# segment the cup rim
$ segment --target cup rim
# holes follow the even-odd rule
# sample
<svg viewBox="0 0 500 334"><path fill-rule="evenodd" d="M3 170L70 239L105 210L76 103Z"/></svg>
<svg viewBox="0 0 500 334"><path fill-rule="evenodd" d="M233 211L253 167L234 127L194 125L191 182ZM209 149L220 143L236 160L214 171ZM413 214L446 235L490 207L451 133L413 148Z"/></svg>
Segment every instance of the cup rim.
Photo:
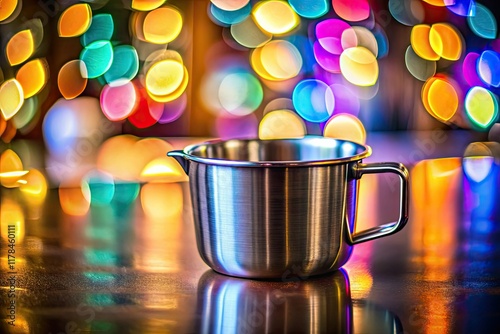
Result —
<svg viewBox="0 0 500 334"><path fill-rule="evenodd" d="M318 166L344 164L355 161L359 161L371 155L372 151L370 146L347 140L333 138L314 135L307 135L300 138L272 139L261 139L257 138L243 139L226 139L228 140L219 139L209 140L202 143L190 145L184 148L183 153L185 159L195 162L212 165L234 167L297 167ZM296 160L284 161L276 161L272 160L266 161L257 161L235 160L216 158L208 158L194 155L193 152L207 146L230 142L232 141L239 142L253 142L276 141L303 141L305 140L313 140L330 141L338 143L347 143L360 147L362 151L354 155L335 159L315 160L306 160L300 161Z"/></svg>

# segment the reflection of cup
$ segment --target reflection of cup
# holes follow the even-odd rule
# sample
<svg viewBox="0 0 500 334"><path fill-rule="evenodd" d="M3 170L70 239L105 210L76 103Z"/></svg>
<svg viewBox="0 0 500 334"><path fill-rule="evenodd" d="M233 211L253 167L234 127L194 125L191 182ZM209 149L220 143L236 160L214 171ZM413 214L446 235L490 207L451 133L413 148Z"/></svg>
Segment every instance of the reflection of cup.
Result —
<svg viewBox="0 0 500 334"><path fill-rule="evenodd" d="M209 270L200 279L198 285L198 312L201 316L201 320L197 322L194 332L199 333L368 333L403 333L402 326L397 316L386 310L367 301L358 302L354 306L351 299L349 278L345 270L341 269L332 274L305 280L297 280L285 283L274 281L249 280L221 275Z"/></svg>
<svg viewBox="0 0 500 334"><path fill-rule="evenodd" d="M304 281L297 281L288 283L268 281L253 281L220 275L211 271L206 272L200 279L198 286L198 308L203 317L197 325L195 333L272 333L276 332L295 333L352 333L352 307L348 277L342 269L330 275Z"/></svg>
<svg viewBox="0 0 500 334"><path fill-rule="evenodd" d="M362 159L370 155L371 151L369 147L347 141L315 136L308 136L300 139L266 140L241 140L213 141L188 147L182 151L169 152L183 167L190 177L191 193L199 253L205 262L216 271L234 276L260 278L282 278L289 271L299 271L302 278L336 270L346 263L352 251L352 245L394 233L402 229L407 221L408 196L407 192L408 170L400 163L361 163ZM399 221L355 233L358 179L363 175L371 173L393 173L399 175L401 182L400 215Z"/></svg>

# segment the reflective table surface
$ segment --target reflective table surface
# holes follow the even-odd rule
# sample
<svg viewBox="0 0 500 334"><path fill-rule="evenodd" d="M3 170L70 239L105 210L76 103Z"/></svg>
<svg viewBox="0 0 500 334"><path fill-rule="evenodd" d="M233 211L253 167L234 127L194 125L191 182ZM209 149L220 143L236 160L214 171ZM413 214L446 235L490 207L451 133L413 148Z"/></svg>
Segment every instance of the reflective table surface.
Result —
<svg viewBox="0 0 500 334"><path fill-rule="evenodd" d="M306 278L299 270L284 274L282 279L273 281L240 279L217 274L203 263L197 252L188 182L170 182L115 183L111 192L103 183L87 183L92 198L89 204L79 187L51 186L41 200L35 200L17 188L2 187L2 209L0 255L0 333L318 333L485 333L500 327L500 206L499 167L493 158L462 159L464 149L474 137L452 136L440 143L425 141L428 137L374 134L368 138L375 154L365 161L400 161L410 167L411 183L410 221L404 230L392 236L357 245L348 263L334 274ZM360 183L357 229L368 228L397 218L398 178L367 176ZM181 148L187 140L172 141L174 148Z"/></svg>

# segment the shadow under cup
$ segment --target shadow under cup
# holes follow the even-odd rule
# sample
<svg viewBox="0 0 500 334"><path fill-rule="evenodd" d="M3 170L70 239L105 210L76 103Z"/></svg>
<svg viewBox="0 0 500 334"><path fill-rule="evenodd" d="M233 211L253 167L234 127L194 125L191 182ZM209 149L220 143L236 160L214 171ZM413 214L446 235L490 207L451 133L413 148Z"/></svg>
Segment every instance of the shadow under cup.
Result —
<svg viewBox="0 0 500 334"><path fill-rule="evenodd" d="M403 228L408 219L408 170L400 163L362 163L362 159L370 155L371 148L353 142L316 136L307 136L299 139L211 141L167 153L178 161L189 176L198 249L202 259L214 270L227 275L250 278L266 278L279 279L291 271L299 273L301 277L323 274L337 269L346 263L355 244L395 233ZM355 232L358 182L362 175L371 173L394 173L400 177L400 216L398 221L367 230Z"/></svg>

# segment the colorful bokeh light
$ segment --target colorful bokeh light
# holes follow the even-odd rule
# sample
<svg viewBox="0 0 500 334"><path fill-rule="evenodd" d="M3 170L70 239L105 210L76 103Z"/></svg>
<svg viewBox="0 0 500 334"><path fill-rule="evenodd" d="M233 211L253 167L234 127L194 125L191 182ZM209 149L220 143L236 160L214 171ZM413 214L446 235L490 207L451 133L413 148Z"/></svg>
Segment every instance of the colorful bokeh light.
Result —
<svg viewBox="0 0 500 334"><path fill-rule="evenodd" d="M340 84L333 84L329 86L334 96L335 102L334 113L347 113L356 116L360 113L360 102L358 98L347 86Z"/></svg>
<svg viewBox="0 0 500 334"><path fill-rule="evenodd" d="M179 98L185 91L188 85L189 81L189 73L186 67L184 65L183 69L183 73L182 80L180 84L177 88L177 89L170 93L165 95L158 95L154 94L148 90L147 92L150 98L157 102L159 102L164 103L173 101Z"/></svg>
<svg viewBox="0 0 500 334"><path fill-rule="evenodd" d="M104 206L109 204L113 198L115 191L115 183L113 178L110 174L100 171L96 170L92 170L86 174L82 181L82 188L88 188L90 196L88 200L91 205ZM83 194L87 193L85 190Z"/></svg>
<svg viewBox="0 0 500 334"><path fill-rule="evenodd" d="M166 0L132 0L131 7L132 9L140 11L150 11L155 9L159 7L164 4Z"/></svg>
<svg viewBox="0 0 500 334"><path fill-rule="evenodd" d="M365 144L366 140L366 131L361 121L357 117L350 114L341 113L336 115L335 115L329 119L324 128L323 133L324 136L333 138L351 141L362 144Z"/></svg>
<svg viewBox="0 0 500 334"><path fill-rule="evenodd" d="M222 9L213 4L211 4L210 8L210 12L211 16L216 23L222 25L228 25L235 24L239 23L248 18L251 13L252 7L251 3L247 3L246 5L236 10L230 10L232 11Z"/></svg>
<svg viewBox="0 0 500 334"><path fill-rule="evenodd" d="M24 100L23 104L19 111L12 118L12 122L17 129L21 130L31 122L36 116L39 109L38 96L33 96Z"/></svg>
<svg viewBox="0 0 500 334"><path fill-rule="evenodd" d="M210 0L214 5L223 10L230 11L235 11L240 9L247 5L250 1L251 0Z"/></svg>
<svg viewBox="0 0 500 334"><path fill-rule="evenodd" d="M10 79L3 82L0 86L0 111L4 119L7 120L11 119L21 108L23 104L24 100L24 94L22 85L15 79Z"/></svg>
<svg viewBox="0 0 500 334"><path fill-rule="evenodd" d="M25 21L22 26L23 28L25 27L29 29L31 33L33 41L34 47L34 49L38 49L42 44L44 36L44 25L41 19L35 17L35 18Z"/></svg>
<svg viewBox="0 0 500 334"><path fill-rule="evenodd" d="M162 220L167 219L181 212L183 208L183 192L181 184L177 183L148 183L143 185L140 194L141 205L146 216L152 219L157 219Z"/></svg>
<svg viewBox="0 0 500 334"><path fill-rule="evenodd" d="M24 98L26 99L31 97L37 94L44 88L48 81L49 73L49 69L48 62L44 59L40 58L28 62L23 65L19 70L16 75L17 80L23 88Z"/></svg>
<svg viewBox="0 0 500 334"><path fill-rule="evenodd" d="M183 64L183 59L179 52L172 50L168 50L162 47L157 50L150 52L146 58L142 67L142 73L146 75L150 68L155 64L161 61L169 60L174 61L178 63Z"/></svg>
<svg viewBox="0 0 500 334"><path fill-rule="evenodd" d="M169 157L166 157L166 153L174 149L169 142L158 138L144 138L139 140L134 143L132 149L133 151L131 152L134 160L133 169L134 167L134 174L139 178L149 164L157 159L162 158L166 158L170 163L172 170L180 173L181 169L178 165L176 168L176 163L174 159Z"/></svg>
<svg viewBox="0 0 500 334"><path fill-rule="evenodd" d="M379 24L375 24L375 26L372 32L374 35L377 42L378 50L378 58L382 58L388 55L389 51L389 42L388 37L384 30Z"/></svg>
<svg viewBox="0 0 500 334"><path fill-rule="evenodd" d="M250 54L250 63L254 71L262 78L268 80L276 80L266 69L263 65L262 62L262 49L260 46L259 48L255 48Z"/></svg>
<svg viewBox="0 0 500 334"><path fill-rule="evenodd" d="M474 52L469 52L465 57L462 66L462 70L464 78L470 87L477 86L485 86L485 83L481 79L478 74L477 68L478 62L480 55Z"/></svg>
<svg viewBox="0 0 500 334"><path fill-rule="evenodd" d="M62 98L56 101L46 113L42 126L46 146L50 154L56 156L69 156L77 154L82 149L89 149L93 143L100 144L99 136L102 139L104 135L109 135L113 133L109 123L103 115L98 99L91 97L80 97L70 100L66 100ZM89 134L94 134L97 136L91 141L87 141L78 151L75 146L79 139L89 136Z"/></svg>
<svg viewBox="0 0 500 334"><path fill-rule="evenodd" d="M293 111L284 109L285 110L274 110L267 113L262 119L259 125L259 129L258 134L260 139L267 140L274 139L301 138L306 135L306 128L303 120L295 113Z"/></svg>
<svg viewBox="0 0 500 334"><path fill-rule="evenodd" d="M137 198L139 194L140 190L140 184L136 182L115 181L115 191L112 200L111 204L117 204L121 206L130 206Z"/></svg>
<svg viewBox="0 0 500 334"><path fill-rule="evenodd" d="M257 24L265 31L271 34L279 35L287 33L296 27L297 27L300 22L300 18L292 8L287 1L270 0L266 1L262 1L256 4L253 8L252 14Z"/></svg>
<svg viewBox="0 0 500 334"><path fill-rule="evenodd" d="M113 47L109 41L103 41L102 40L91 43L84 48L80 54L80 60L84 62L86 66L87 71L87 75L89 79L93 79L98 77L102 75L108 71L111 66L113 62Z"/></svg>
<svg viewBox="0 0 500 334"><path fill-rule="evenodd" d="M486 84L495 87L500 87L500 55L498 52L491 50L484 50L481 54L477 62L477 70L480 77Z"/></svg>
<svg viewBox="0 0 500 334"><path fill-rule="evenodd" d="M302 56L296 47L290 42L283 40L274 40L263 46L260 53L260 62L262 66L272 79L270 80L284 80L292 78L298 75L302 67Z"/></svg>
<svg viewBox="0 0 500 334"><path fill-rule="evenodd" d="M343 52L344 48L342 44L342 36L344 32L351 27L349 24L342 20L338 19L328 19L319 22L316 26L315 29L316 38L323 48L330 53L334 54L339 55Z"/></svg>
<svg viewBox="0 0 500 334"><path fill-rule="evenodd" d="M137 11L131 13L129 23L129 28L131 32L134 37L141 41L146 42L143 31L144 22L145 18L148 13L149 12ZM146 44L146 45L150 44L154 45L155 44L149 43Z"/></svg>
<svg viewBox="0 0 500 334"><path fill-rule="evenodd" d="M183 80L184 74L184 67L182 63L170 59L166 59L156 63L151 66L146 74L145 81L145 86L149 93L153 95L160 96L171 94L179 88Z"/></svg>
<svg viewBox="0 0 500 334"><path fill-rule="evenodd" d="M238 72L234 73L230 73L224 77L220 84L218 92L218 98L223 109L229 113L238 116L243 116L254 112L256 108L260 106L263 98L263 91L260 82L252 74L244 72Z"/></svg>
<svg viewBox="0 0 500 334"><path fill-rule="evenodd" d="M0 156L0 181L2 186L9 188L19 187L21 185L18 181L29 172L24 170L22 161L18 155L14 151L10 149L5 149Z"/></svg>
<svg viewBox="0 0 500 334"><path fill-rule="evenodd" d="M138 96L137 91L132 81L122 80L118 82L115 81L113 85L108 84L103 87L100 98L100 103L102 111L107 118L112 121L118 121L126 119L135 109L137 105Z"/></svg>
<svg viewBox="0 0 500 334"><path fill-rule="evenodd" d="M178 37L181 31L183 24L183 19L181 13L174 7L165 6L154 10L148 13L144 19L143 26L143 32L145 41L155 44L160 44L169 43Z"/></svg>
<svg viewBox="0 0 500 334"><path fill-rule="evenodd" d="M352 22L362 21L368 19L370 15L370 6L367 0L332 0L332 5L335 12L338 16L348 21L354 21Z"/></svg>
<svg viewBox="0 0 500 334"><path fill-rule="evenodd" d="M420 0L389 0L388 4L389 10L392 16L399 22L404 25L411 26L424 22L425 13L424 9Z"/></svg>
<svg viewBox="0 0 500 334"><path fill-rule="evenodd" d="M434 6L440 7L444 7L447 6L446 0L421 0L428 3ZM454 4L454 2L456 0L452 0Z"/></svg>
<svg viewBox="0 0 500 334"><path fill-rule="evenodd" d="M495 158L491 156L469 156L463 158L463 165L464 173L469 180L476 183L480 183L487 178L490 173L493 169L495 162Z"/></svg>
<svg viewBox="0 0 500 334"><path fill-rule="evenodd" d="M12 22L17 19L21 12L22 7L23 9L22 1L18 0L7 0L2 3L3 8L0 9L0 17L5 17L5 19L4 20L0 20L0 24L8 24ZM13 7L14 9L12 12L10 11ZM7 17L5 16L8 15Z"/></svg>
<svg viewBox="0 0 500 334"><path fill-rule="evenodd" d="M41 172L36 169L31 168L25 176L20 179L21 184L19 188L23 194L26 201L31 205L39 205L43 203L47 194L48 186L47 181L45 177Z"/></svg>
<svg viewBox="0 0 500 334"><path fill-rule="evenodd" d="M489 39L495 39L497 36L497 23L495 17L491 11L486 7L479 3L475 3L475 14L467 16L467 21L470 28L476 35L482 38Z"/></svg>
<svg viewBox="0 0 500 334"><path fill-rule="evenodd" d="M447 7L447 9L459 16L466 16L468 17L473 16L477 14L476 8L476 1L474 0L445 0L445 3Z"/></svg>
<svg viewBox="0 0 500 334"><path fill-rule="evenodd" d="M340 55L330 53L325 49L319 41L315 41L313 47L314 57L319 66L320 66L326 71L333 73L341 73L340 64Z"/></svg>
<svg viewBox="0 0 500 334"><path fill-rule="evenodd" d="M144 167L140 174L140 180L143 182L183 182L187 181L187 176L183 169L179 165L175 160L169 157L161 157L152 160Z"/></svg>
<svg viewBox="0 0 500 334"><path fill-rule="evenodd" d="M15 11L17 6L18 6L18 0L5 0L7 1L2 1L2 5L0 8L0 23L5 23L1 21L3 21L7 20L14 12Z"/></svg>
<svg viewBox="0 0 500 334"><path fill-rule="evenodd" d="M345 30L342 34L341 43L342 47L344 50L349 48L358 46L358 41L356 33L354 26L350 28Z"/></svg>
<svg viewBox="0 0 500 334"><path fill-rule="evenodd" d="M91 24L87 31L82 35L80 39L82 46L86 46L93 42L101 40L111 40L114 32L114 26L113 17L107 13L97 14L92 17Z"/></svg>
<svg viewBox="0 0 500 334"><path fill-rule="evenodd" d="M297 14L305 18L312 19L318 18L326 14L329 10L329 0L289 0L290 5Z"/></svg>
<svg viewBox="0 0 500 334"><path fill-rule="evenodd" d="M295 109L300 116L311 122L317 122L317 123L325 121L330 117L334 109L335 101L333 93L329 86L322 81L313 79L306 79L298 83L295 88L292 95L292 99Z"/></svg>
<svg viewBox="0 0 500 334"><path fill-rule="evenodd" d="M447 23L436 23L431 26L429 33L429 38L430 44L435 53L441 57L445 59L454 61L459 59L461 56L464 48L463 43L463 38L457 28L451 24Z"/></svg>
<svg viewBox="0 0 500 334"><path fill-rule="evenodd" d="M82 3L78 4L75 4L69 7L60 15L58 23L58 32L60 37L74 37L79 36L85 33L89 28L91 24L92 20L92 11L90 5L86 3Z"/></svg>
<svg viewBox="0 0 500 334"><path fill-rule="evenodd" d="M260 105L263 99L263 89L259 80L245 68L241 67L236 63L228 61L229 66L218 71L214 71L204 78L200 92L201 94L201 100L208 109L216 116L223 115L223 117L243 116L254 112Z"/></svg>
<svg viewBox="0 0 500 334"><path fill-rule="evenodd" d="M90 198L90 194L88 193L84 195L83 191L89 191L88 187L71 187L66 187L62 184L58 189L59 200L61 208L64 213L68 215L75 216L83 216L87 214L90 207L90 203L87 199Z"/></svg>
<svg viewBox="0 0 500 334"><path fill-rule="evenodd" d="M482 129L489 128L498 118L498 101L496 96L491 92L485 88L476 86L471 88L468 92L465 99L465 108L466 114L471 122Z"/></svg>
<svg viewBox="0 0 500 334"><path fill-rule="evenodd" d="M151 98L151 94L147 92L143 87L138 89L140 96L137 106L132 114L128 117L128 121L132 124L137 128L142 129L147 128L157 123L160 118L162 114L162 110L155 108L150 108L148 104L148 93Z"/></svg>
<svg viewBox="0 0 500 334"><path fill-rule="evenodd" d="M272 34L268 32L261 29L256 23L252 15L250 15L244 20L236 24L231 25L230 30L232 37L241 45L248 48L256 48L263 45L271 40Z"/></svg>
<svg viewBox="0 0 500 334"><path fill-rule="evenodd" d="M437 66L435 61L430 61L422 58L417 55L414 51L411 45L407 49L405 55L405 63L408 70L415 78L421 81L425 81L431 77L435 75Z"/></svg>
<svg viewBox="0 0 500 334"><path fill-rule="evenodd" d="M59 71L58 76L58 87L61 94L65 99L73 99L79 96L85 89L87 87L88 77L86 66L84 62L78 59L72 60L63 65Z"/></svg>
<svg viewBox="0 0 500 334"><path fill-rule="evenodd" d="M5 50L6 57L10 65L14 66L22 63L31 57L35 49L33 36L31 30L27 29L19 32L12 36L7 43Z"/></svg>
<svg viewBox="0 0 500 334"><path fill-rule="evenodd" d="M340 66L343 76L351 83L358 86L373 86L377 82L379 73L379 68L377 60L374 54L369 50L363 47L354 47L344 50L340 57Z"/></svg>
<svg viewBox="0 0 500 334"><path fill-rule="evenodd" d="M2 132L1 138L3 142L8 143L12 142L11 141L15 136L17 132L17 130L14 126L12 122L7 121L2 117L0 117L0 132Z"/></svg>
<svg viewBox="0 0 500 334"><path fill-rule="evenodd" d="M426 60L431 61L435 61L440 59L440 55L435 52L430 43L429 34L430 34L431 26L424 24L414 25L411 32L410 39L411 46L414 52L420 57Z"/></svg>
<svg viewBox="0 0 500 334"><path fill-rule="evenodd" d="M183 93L180 97L169 102L159 103L151 99L148 99L148 105L151 113L156 114L156 111L151 111L153 109L157 109L161 110L161 115L159 119L158 118L158 123L163 124L170 123L176 120L181 117L185 110L187 106L188 101L187 94Z"/></svg>
<svg viewBox="0 0 500 334"><path fill-rule="evenodd" d="M361 46L366 48L372 52L377 58L379 54L378 42L374 34L368 29L364 27L360 26L354 26L347 31L352 31L355 37L349 41L343 42L343 44L355 46ZM346 31L343 35L343 40L344 37L350 34Z"/></svg>
<svg viewBox="0 0 500 334"><path fill-rule="evenodd" d="M0 234L5 241L11 239L6 231L10 231L12 225L14 226L15 234L15 243L22 243L24 239L25 233L25 219L22 207L15 201L7 197L5 198L2 197L0 204L0 224L1 230Z"/></svg>
<svg viewBox="0 0 500 334"><path fill-rule="evenodd" d="M450 120L454 116L458 109L459 103L459 99L455 83L450 78L441 76L435 76L428 79L425 83L422 90L422 100L426 109L432 116L441 121L446 122Z"/></svg>
<svg viewBox="0 0 500 334"><path fill-rule="evenodd" d="M291 99L285 98L278 98L273 100L268 103L267 104L264 109L263 112L264 115L274 110L286 109L289 110L294 110L293 102Z"/></svg>
<svg viewBox="0 0 500 334"><path fill-rule="evenodd" d="M133 155L133 148L135 143L139 140L137 137L130 135L118 135L108 139L101 145L97 154L96 165L97 168L110 174L117 179L130 181L137 180L137 169L130 168L134 163L136 161Z"/></svg>

